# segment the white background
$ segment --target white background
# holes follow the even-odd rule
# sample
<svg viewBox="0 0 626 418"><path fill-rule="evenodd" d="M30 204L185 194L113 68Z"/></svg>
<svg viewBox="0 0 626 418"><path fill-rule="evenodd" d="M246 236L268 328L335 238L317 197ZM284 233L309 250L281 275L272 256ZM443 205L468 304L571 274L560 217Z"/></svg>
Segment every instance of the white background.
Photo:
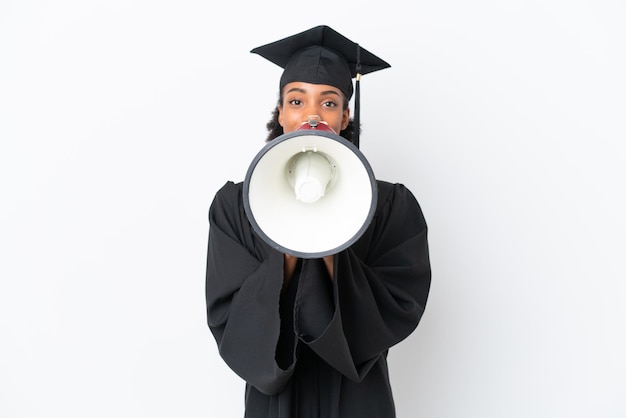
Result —
<svg viewBox="0 0 626 418"><path fill-rule="evenodd" d="M390 352L391 377L400 418L626 417L626 312L625 225L626 5L618 0L375 2L238 2L117 0L99 1L3 0L0 13L0 417L78 417L242 417L244 384L220 359L205 321L204 288L208 205L225 180L242 180L249 162L264 143L266 123L277 98L279 68L248 51L254 47L325 23L392 63L392 68L362 78L362 148L380 179L405 183L419 199L430 227L433 284L427 310L417 331Z"/></svg>

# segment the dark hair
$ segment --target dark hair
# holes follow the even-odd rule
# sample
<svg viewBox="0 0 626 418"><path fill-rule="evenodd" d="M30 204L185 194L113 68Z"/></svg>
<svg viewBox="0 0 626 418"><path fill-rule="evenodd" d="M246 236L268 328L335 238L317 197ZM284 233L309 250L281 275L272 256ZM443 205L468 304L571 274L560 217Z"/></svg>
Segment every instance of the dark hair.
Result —
<svg viewBox="0 0 626 418"><path fill-rule="evenodd" d="M284 133L282 126L278 123L278 114L279 116L278 106L280 106L283 100L282 91L279 94L279 99L277 105L272 112L272 118L266 125L268 131L268 135L265 142L269 142L276 138ZM351 118L346 128L338 134L352 143L354 128L354 122L352 118ZM349 100L344 94L344 105L343 110L347 109L349 104Z"/></svg>

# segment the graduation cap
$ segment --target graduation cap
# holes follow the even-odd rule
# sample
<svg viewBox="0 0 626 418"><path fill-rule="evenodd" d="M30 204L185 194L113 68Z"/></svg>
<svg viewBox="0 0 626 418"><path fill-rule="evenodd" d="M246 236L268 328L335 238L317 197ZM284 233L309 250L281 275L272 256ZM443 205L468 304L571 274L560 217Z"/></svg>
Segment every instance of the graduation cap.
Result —
<svg viewBox="0 0 626 418"><path fill-rule="evenodd" d="M321 25L277 41L252 49L250 53L256 53L284 69L280 82L280 90L288 83L297 81L315 84L324 84L333 86L341 90L349 100L355 92L354 117L355 131L353 135L353 142L358 146L360 119L360 94L359 83L361 75L390 67L389 64L339 33L327 26ZM356 88L353 89L352 78L356 78Z"/></svg>

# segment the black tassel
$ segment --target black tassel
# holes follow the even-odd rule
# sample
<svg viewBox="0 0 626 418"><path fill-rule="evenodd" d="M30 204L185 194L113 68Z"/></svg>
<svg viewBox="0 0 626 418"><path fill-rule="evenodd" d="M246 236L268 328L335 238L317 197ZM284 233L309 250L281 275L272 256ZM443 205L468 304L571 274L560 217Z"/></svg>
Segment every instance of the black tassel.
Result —
<svg viewBox="0 0 626 418"><path fill-rule="evenodd" d="M356 147L359 148L360 136L360 84L361 72L360 51L360 47L357 43L357 52L356 71L355 92L354 115L353 119L354 123L353 142Z"/></svg>

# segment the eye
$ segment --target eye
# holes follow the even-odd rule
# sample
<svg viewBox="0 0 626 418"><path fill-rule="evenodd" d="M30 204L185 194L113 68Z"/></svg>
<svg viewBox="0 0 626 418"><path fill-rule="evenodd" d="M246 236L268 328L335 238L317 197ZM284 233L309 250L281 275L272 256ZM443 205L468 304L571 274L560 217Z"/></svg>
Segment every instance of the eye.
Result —
<svg viewBox="0 0 626 418"><path fill-rule="evenodd" d="M290 99L288 103L292 105L297 106L301 105L303 103L298 99Z"/></svg>
<svg viewBox="0 0 626 418"><path fill-rule="evenodd" d="M324 102L322 105L325 107L336 107L337 105L337 103L329 100L329 101Z"/></svg>

